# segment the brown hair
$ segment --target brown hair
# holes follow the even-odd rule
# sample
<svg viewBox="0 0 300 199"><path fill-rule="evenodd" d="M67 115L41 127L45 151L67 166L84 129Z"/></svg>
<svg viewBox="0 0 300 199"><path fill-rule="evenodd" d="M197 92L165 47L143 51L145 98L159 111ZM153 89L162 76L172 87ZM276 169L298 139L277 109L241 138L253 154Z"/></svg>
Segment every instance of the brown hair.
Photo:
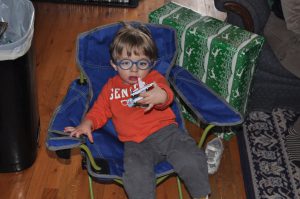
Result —
<svg viewBox="0 0 300 199"><path fill-rule="evenodd" d="M110 46L110 53L112 61L116 61L118 57L122 54L124 48L125 50L126 48L127 54L129 57L133 54L136 55L140 55L142 54L146 56L151 60L149 61L155 61L157 58L157 48L154 41L153 40L150 32L144 25L140 24L136 25L138 26L133 26L127 23L123 23L124 27L123 27L117 32L115 37L113 41Z"/></svg>

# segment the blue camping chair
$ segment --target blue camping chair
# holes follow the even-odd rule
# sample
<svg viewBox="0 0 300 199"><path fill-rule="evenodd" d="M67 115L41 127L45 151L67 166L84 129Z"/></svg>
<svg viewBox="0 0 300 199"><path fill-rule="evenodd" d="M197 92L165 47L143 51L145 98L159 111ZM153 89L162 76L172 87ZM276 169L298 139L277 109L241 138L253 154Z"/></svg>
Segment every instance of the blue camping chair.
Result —
<svg viewBox="0 0 300 199"><path fill-rule="evenodd" d="M75 126L79 125L85 114L91 106L107 80L117 74L110 65L109 46L113 39L116 32L122 27L122 23L110 24L112 25L103 26L81 34L78 38L77 43L77 61L81 74L80 78L72 82L66 95L62 102L56 110L49 126L46 144L48 149L52 151L56 151L59 156L64 157L68 157L68 150L74 148L81 147L85 166L89 175L91 198L93 198L92 179L107 182L113 181L122 184L123 164L123 144L119 141L112 122L109 120L103 128L93 131L94 141L93 145L88 141L86 137L77 138L71 137L63 131L65 126ZM214 126L230 126L240 124L243 120L241 115L233 109L222 99L218 96L186 70L182 67L174 65L177 51L175 30L167 26L155 24L146 24L149 29L158 48L158 61L154 68L167 78L177 97L172 105L172 108L176 115L179 126L184 129L184 121L181 115L181 105L185 105L207 126L203 133L200 141L198 145L201 147L210 129ZM157 184L161 182L173 172L172 166L167 162L160 162L155 168L157 179ZM178 184L180 199L182 197L180 181L178 178ZM176 99L180 99L181 103Z"/></svg>

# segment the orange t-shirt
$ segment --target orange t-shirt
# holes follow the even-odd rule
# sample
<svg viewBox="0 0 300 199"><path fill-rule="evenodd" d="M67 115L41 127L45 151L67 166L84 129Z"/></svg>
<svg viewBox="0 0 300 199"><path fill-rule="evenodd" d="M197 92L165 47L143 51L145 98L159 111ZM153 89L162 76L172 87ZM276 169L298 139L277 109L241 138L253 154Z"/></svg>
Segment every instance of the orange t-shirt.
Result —
<svg viewBox="0 0 300 199"><path fill-rule="evenodd" d="M122 79L117 75L108 80L94 104L85 117L93 122L93 129L97 129L102 127L111 117L118 134L119 139L124 142L129 141L140 142L153 133L165 126L176 123L175 119L175 115L169 106L172 103L174 95L166 80L159 72L153 70L142 80L147 84L154 82L161 88L165 90L168 96L167 101L163 104L156 105L151 111L144 112L144 108L138 107L127 107L127 101L130 97L130 91L135 90L138 86L137 84L133 85L130 85L123 83Z"/></svg>

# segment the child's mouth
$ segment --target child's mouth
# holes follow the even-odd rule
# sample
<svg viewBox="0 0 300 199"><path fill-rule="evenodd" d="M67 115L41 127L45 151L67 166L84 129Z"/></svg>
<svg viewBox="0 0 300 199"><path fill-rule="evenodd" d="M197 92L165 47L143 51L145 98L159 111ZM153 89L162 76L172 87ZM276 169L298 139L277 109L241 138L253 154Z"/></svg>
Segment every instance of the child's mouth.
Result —
<svg viewBox="0 0 300 199"><path fill-rule="evenodd" d="M138 77L134 76L130 76L129 79L131 81L137 82L138 81Z"/></svg>

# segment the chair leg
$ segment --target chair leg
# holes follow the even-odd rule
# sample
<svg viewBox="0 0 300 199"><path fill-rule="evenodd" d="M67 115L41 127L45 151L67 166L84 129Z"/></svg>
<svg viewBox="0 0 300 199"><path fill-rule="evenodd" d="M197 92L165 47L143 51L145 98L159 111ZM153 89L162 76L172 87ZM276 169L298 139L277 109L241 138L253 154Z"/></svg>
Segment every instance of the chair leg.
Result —
<svg viewBox="0 0 300 199"><path fill-rule="evenodd" d="M89 183L89 189L90 195L90 199L94 199L94 195L93 188L92 180L91 176L88 175Z"/></svg>
<svg viewBox="0 0 300 199"><path fill-rule="evenodd" d="M83 85L87 83L87 81L83 73L84 72L80 72L80 76L79 81L80 85Z"/></svg>
<svg viewBox="0 0 300 199"><path fill-rule="evenodd" d="M90 150L89 149L85 144L81 144L80 147L83 151L85 151L90 161L93 168L94 169L97 171L100 171L101 169L102 168L98 166L95 161Z"/></svg>
<svg viewBox="0 0 300 199"><path fill-rule="evenodd" d="M208 133L211 129L212 128L215 126L211 124L209 124L205 129L203 132L203 133L199 142L198 146L200 149L203 145Z"/></svg>
<svg viewBox="0 0 300 199"><path fill-rule="evenodd" d="M177 175L177 183L178 189L179 199L183 199L182 188L181 187L181 183L179 178Z"/></svg>

